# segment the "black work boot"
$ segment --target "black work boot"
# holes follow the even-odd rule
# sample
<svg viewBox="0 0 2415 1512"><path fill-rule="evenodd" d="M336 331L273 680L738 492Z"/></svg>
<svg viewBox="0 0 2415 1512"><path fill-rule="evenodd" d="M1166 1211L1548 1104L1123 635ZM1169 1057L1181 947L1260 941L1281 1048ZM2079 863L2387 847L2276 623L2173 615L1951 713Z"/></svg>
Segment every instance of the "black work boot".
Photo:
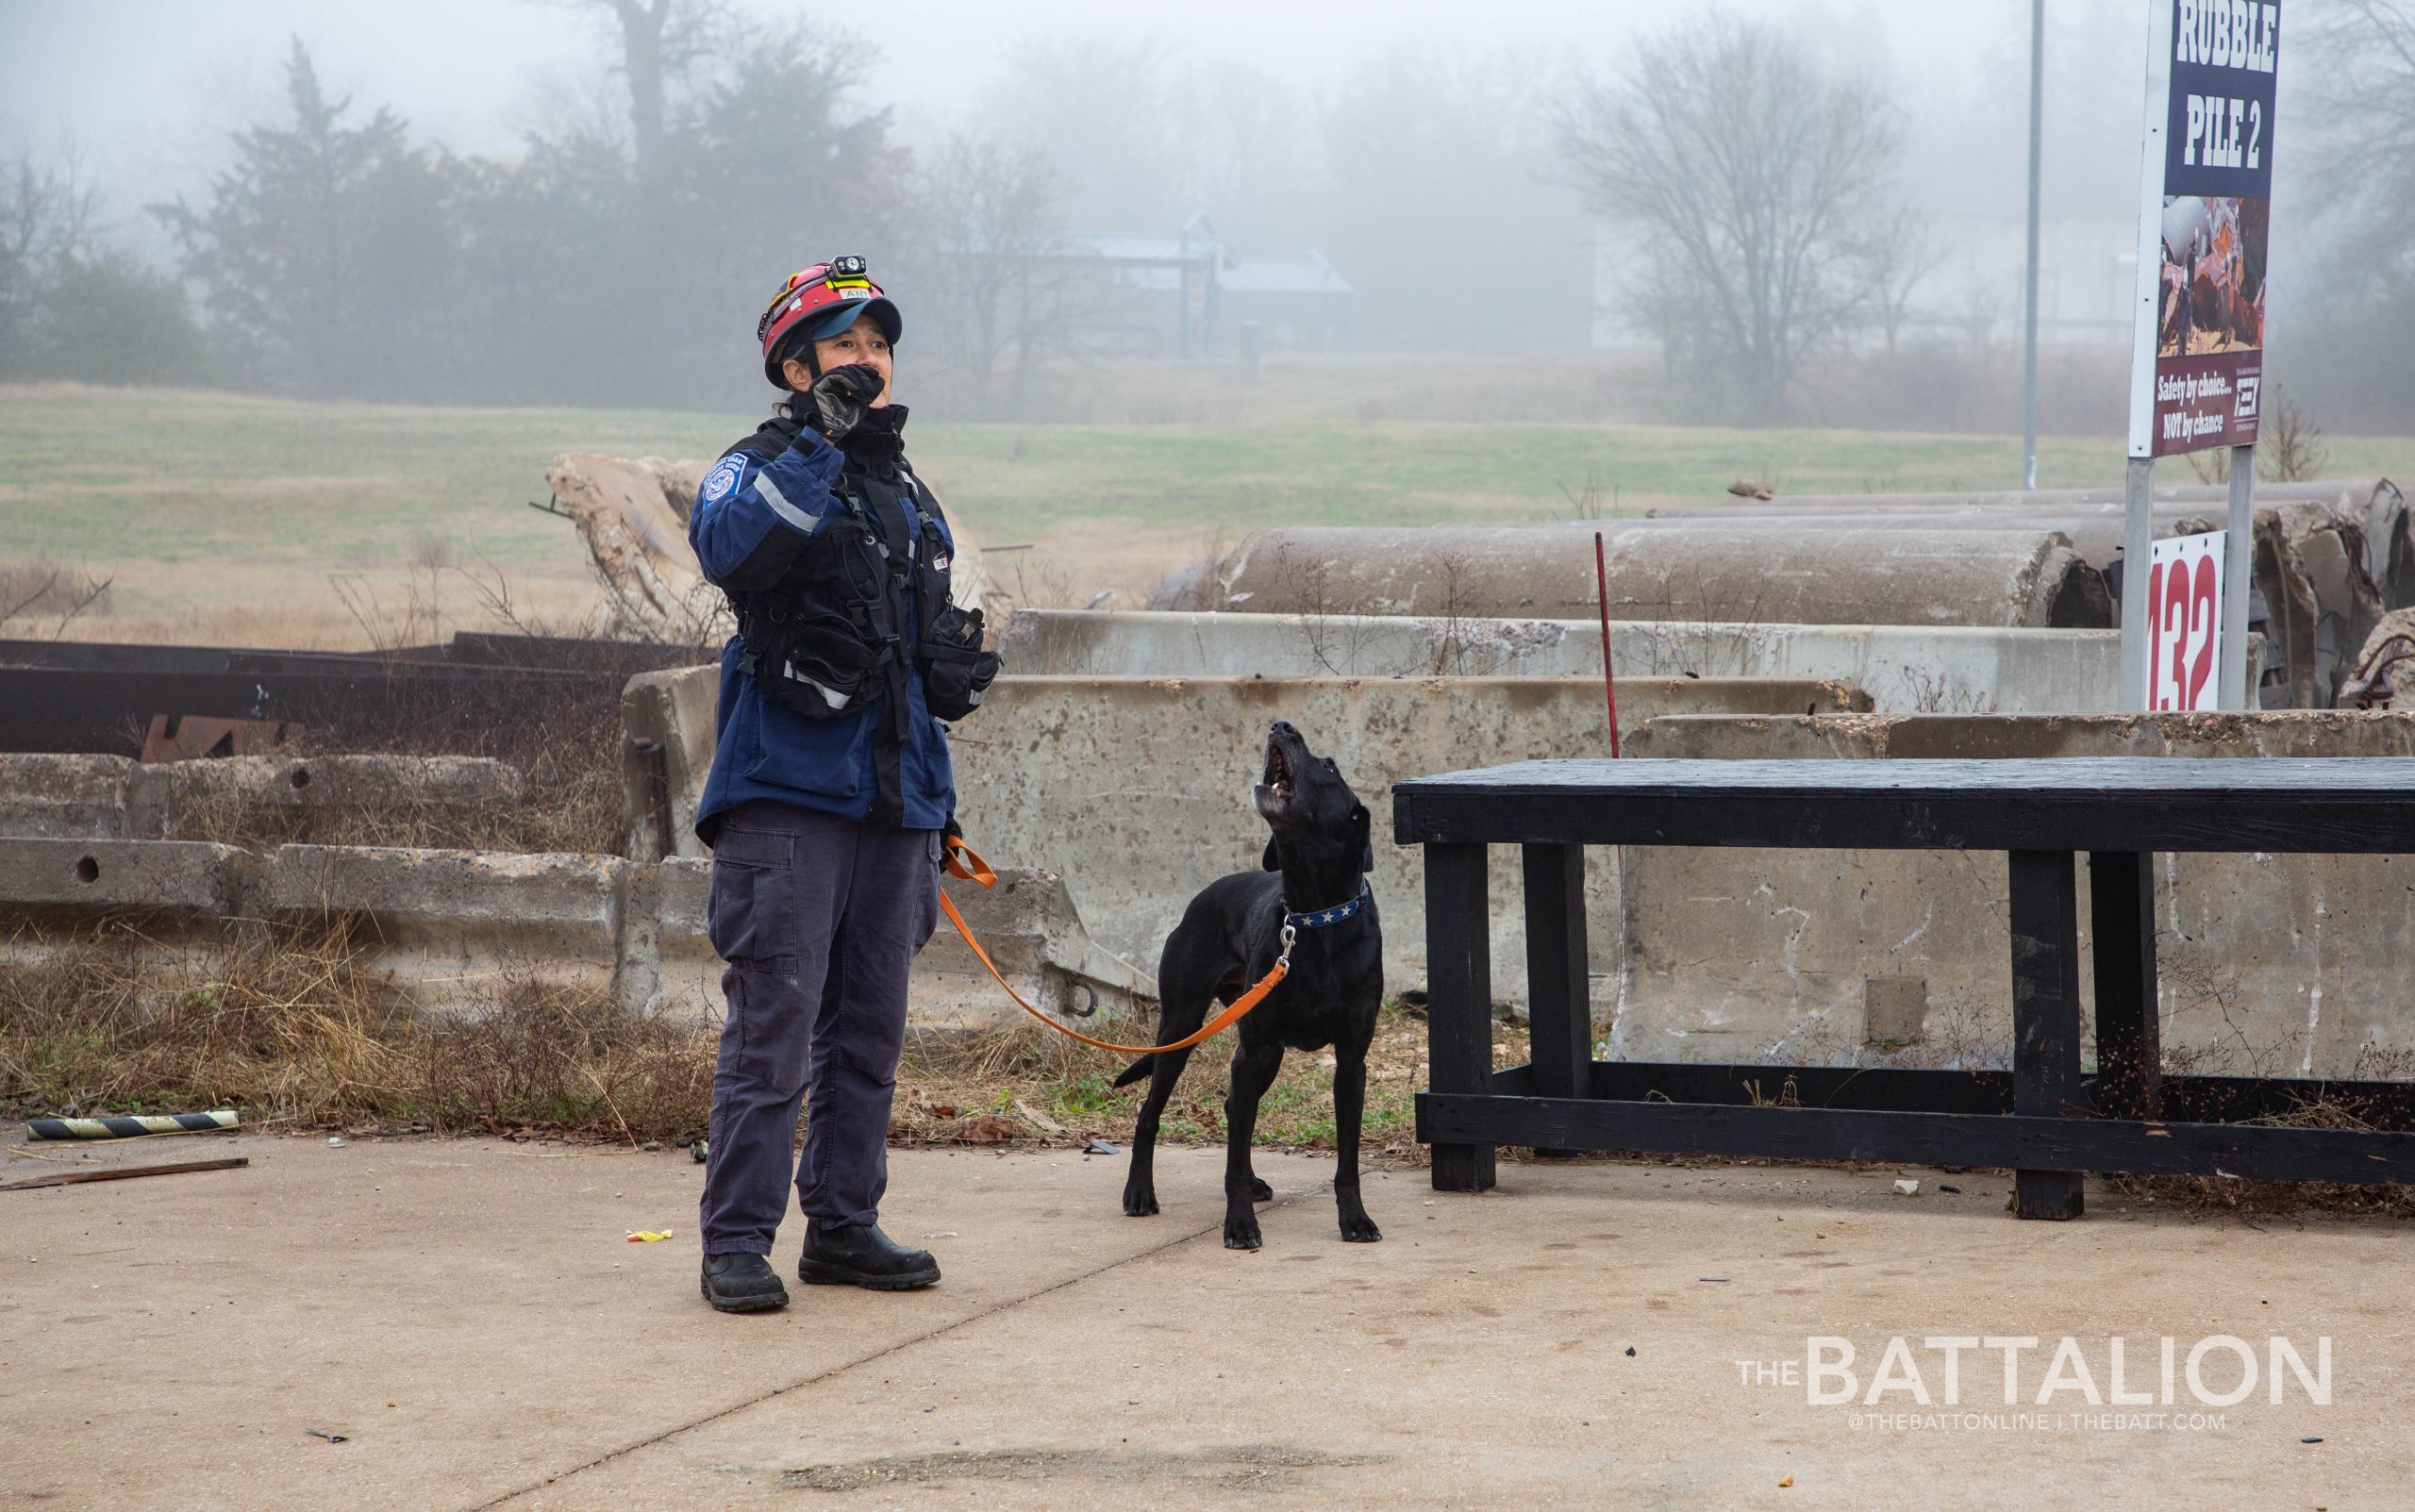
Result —
<svg viewBox="0 0 2415 1512"><path fill-rule="evenodd" d="M700 1274L700 1289L712 1307L725 1312L741 1313L774 1310L784 1307L789 1301L786 1288L765 1256L752 1253L739 1252L705 1254Z"/></svg>
<svg viewBox="0 0 2415 1512"><path fill-rule="evenodd" d="M832 1225L808 1218L798 1275L805 1283L818 1285L853 1285L874 1289L905 1290L930 1285L940 1279L940 1269L929 1251L906 1249L888 1238L876 1224Z"/></svg>

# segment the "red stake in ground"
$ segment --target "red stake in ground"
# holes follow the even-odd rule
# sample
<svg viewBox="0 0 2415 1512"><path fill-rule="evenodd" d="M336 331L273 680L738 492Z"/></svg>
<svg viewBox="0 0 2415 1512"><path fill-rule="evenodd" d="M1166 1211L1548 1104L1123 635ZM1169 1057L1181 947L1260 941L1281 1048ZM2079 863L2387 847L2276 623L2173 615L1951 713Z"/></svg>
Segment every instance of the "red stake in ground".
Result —
<svg viewBox="0 0 2415 1512"><path fill-rule="evenodd" d="M1620 757L1620 740L1616 708L1607 588L1606 556L1603 533L1595 532L1598 599L1611 754L1614 759Z"/></svg>

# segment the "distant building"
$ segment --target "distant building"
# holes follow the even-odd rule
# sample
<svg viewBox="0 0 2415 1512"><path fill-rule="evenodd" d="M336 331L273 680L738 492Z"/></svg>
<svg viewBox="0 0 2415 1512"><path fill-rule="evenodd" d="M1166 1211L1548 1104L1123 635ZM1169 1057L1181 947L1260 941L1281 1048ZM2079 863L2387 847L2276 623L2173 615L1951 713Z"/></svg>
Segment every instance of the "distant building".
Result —
<svg viewBox="0 0 2415 1512"><path fill-rule="evenodd" d="M1357 296L1352 286L1319 253L1270 258L1241 258L1226 246L1204 213L1174 234L1084 234L1068 236L1047 259L1081 276L1071 324L1093 347L1116 356L1190 359L1245 354L1252 342L1259 353L1344 351L1354 344Z"/></svg>

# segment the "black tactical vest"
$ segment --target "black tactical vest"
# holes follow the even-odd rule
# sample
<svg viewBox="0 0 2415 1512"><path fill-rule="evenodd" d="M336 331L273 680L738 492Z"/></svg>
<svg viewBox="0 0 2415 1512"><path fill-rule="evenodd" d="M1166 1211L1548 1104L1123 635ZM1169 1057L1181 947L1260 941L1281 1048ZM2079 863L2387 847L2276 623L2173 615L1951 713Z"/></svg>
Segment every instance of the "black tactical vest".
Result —
<svg viewBox="0 0 2415 1512"><path fill-rule="evenodd" d="M982 650L983 614L952 602L952 561L937 500L905 464L901 438L904 406L872 410L841 445L846 461L831 490L837 504L786 575L773 589L731 596L744 650L741 666L771 702L809 719L855 718L868 704L886 697L875 730L874 763L878 783L869 820L894 823L902 809L898 757L912 726L907 678L920 674L928 710L941 721L960 721L979 706L1001 663L996 654ZM743 450L773 459L792 447L800 426L786 416L776 416L723 456Z"/></svg>

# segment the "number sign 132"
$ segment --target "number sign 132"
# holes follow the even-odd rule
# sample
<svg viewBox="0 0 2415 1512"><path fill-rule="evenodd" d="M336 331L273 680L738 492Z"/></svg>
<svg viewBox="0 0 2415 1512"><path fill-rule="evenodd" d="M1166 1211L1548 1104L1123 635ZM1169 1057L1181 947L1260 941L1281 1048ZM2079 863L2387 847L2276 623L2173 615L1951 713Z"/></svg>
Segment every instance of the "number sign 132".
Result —
<svg viewBox="0 0 2415 1512"><path fill-rule="evenodd" d="M2218 706L2217 671L2220 645L2225 531L2154 540L2147 582L2147 706L2155 710L2210 711Z"/></svg>

